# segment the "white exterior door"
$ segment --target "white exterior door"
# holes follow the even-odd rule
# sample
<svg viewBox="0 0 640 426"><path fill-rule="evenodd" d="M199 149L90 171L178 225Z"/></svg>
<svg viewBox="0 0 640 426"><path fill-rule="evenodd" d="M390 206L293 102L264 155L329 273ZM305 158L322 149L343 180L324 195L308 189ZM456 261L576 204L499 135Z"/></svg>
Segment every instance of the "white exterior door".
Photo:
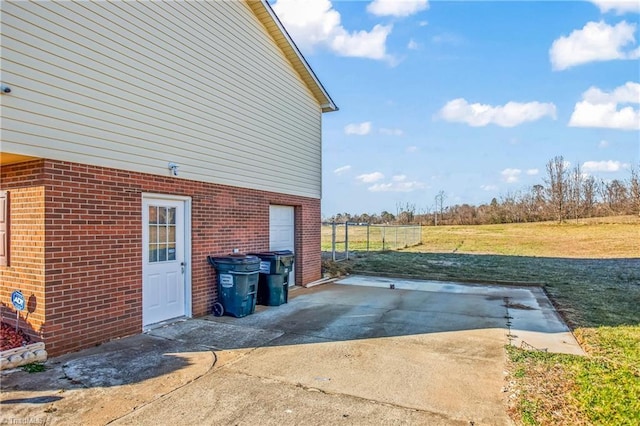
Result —
<svg viewBox="0 0 640 426"><path fill-rule="evenodd" d="M173 318L182 317L190 314L190 307L188 293L188 276L187 263L189 250L187 248L187 224L186 215L190 204L184 199L152 197L146 195L143 199L142 219L143 229L143 292L142 297L143 319L143 327Z"/></svg>
<svg viewBox="0 0 640 426"><path fill-rule="evenodd" d="M270 239L269 250L273 251L278 250L290 250L295 253L295 241L294 212L294 207L277 205L270 205ZM289 275L289 286L295 285L295 263Z"/></svg>

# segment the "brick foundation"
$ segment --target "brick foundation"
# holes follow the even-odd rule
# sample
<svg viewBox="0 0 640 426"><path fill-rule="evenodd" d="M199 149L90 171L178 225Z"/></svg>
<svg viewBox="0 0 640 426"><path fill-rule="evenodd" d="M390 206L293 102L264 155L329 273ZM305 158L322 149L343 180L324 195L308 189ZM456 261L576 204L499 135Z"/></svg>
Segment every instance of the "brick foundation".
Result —
<svg viewBox="0 0 640 426"><path fill-rule="evenodd" d="M320 235L320 200L267 192L71 163L47 160L38 160L1 167L2 189L11 190L11 263L9 267L0 267L2 318L16 318L8 297L13 289L21 289L28 300L33 295L31 310L26 318L33 336L44 340L49 354L55 355L84 348L118 337L139 333L142 328L142 226L141 217L142 193L147 192L192 197L192 257L191 261L192 309L194 317L208 314L215 299L215 273L205 258L210 254L223 255L238 247L242 252L267 251L269 242L269 204L295 206L296 283L303 284L319 279L321 274Z"/></svg>

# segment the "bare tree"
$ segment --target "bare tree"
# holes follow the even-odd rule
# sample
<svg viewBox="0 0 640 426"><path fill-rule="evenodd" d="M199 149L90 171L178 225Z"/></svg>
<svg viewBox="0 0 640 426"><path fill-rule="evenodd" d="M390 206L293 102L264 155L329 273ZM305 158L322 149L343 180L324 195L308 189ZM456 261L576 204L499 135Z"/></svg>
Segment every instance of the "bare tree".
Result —
<svg viewBox="0 0 640 426"><path fill-rule="evenodd" d="M586 176L582 181L583 210L583 214L587 217L591 217L594 211L597 199L598 188L598 184L596 180L593 176Z"/></svg>
<svg viewBox="0 0 640 426"><path fill-rule="evenodd" d="M608 209L610 214L619 214L624 212L627 201L627 188L620 180L616 179L608 182L601 181L600 186L600 191L603 201Z"/></svg>
<svg viewBox="0 0 640 426"><path fill-rule="evenodd" d="M507 223L515 223L520 222L520 217L519 200L519 194L514 192L508 191L506 195L501 198L501 203L502 209L504 214L503 221Z"/></svg>
<svg viewBox="0 0 640 426"><path fill-rule="evenodd" d="M543 185L537 184L532 187L533 209L533 213L535 220L545 220L544 212L546 203L545 194L545 189Z"/></svg>
<svg viewBox="0 0 640 426"><path fill-rule="evenodd" d="M546 180L547 186L548 199L554 215L559 222L562 222L566 213L566 201L568 197L567 190L567 183L568 177L567 164L562 156L556 156L548 162L546 166L547 176Z"/></svg>
<svg viewBox="0 0 640 426"><path fill-rule="evenodd" d="M418 211L416 220L417 219L421 225L424 225L432 223L431 222L430 216L431 212L431 207L429 206L425 206L427 207L423 207Z"/></svg>
<svg viewBox="0 0 640 426"><path fill-rule="evenodd" d="M569 189L568 191L571 208L573 215L577 223L582 214L583 204L583 188L582 183L583 177L581 168L579 164L576 164L570 173L568 184Z"/></svg>
<svg viewBox="0 0 640 426"><path fill-rule="evenodd" d="M632 167L630 171L631 171L631 176L629 182L629 194L631 206L631 214L636 214L640 217L640 172L637 167Z"/></svg>
<svg viewBox="0 0 640 426"><path fill-rule="evenodd" d="M444 211L443 204L446 197L444 190L440 190L435 197L435 205L434 216L435 226L439 225L438 224L438 211L442 222L442 218Z"/></svg>
<svg viewBox="0 0 640 426"><path fill-rule="evenodd" d="M413 223L415 216L416 210L416 206L412 203L406 202L404 206L399 202L397 202L396 205L397 214L396 215L397 221L401 224L409 224Z"/></svg>

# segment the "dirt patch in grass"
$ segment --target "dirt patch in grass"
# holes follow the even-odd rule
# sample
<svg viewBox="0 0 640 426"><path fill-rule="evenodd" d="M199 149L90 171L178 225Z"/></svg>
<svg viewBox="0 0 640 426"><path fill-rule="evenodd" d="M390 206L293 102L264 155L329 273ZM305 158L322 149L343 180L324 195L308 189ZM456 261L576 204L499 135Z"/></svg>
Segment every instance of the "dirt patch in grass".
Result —
<svg viewBox="0 0 640 426"><path fill-rule="evenodd" d="M336 277L340 277L348 275L352 272L352 262L344 261L334 261L330 259L322 259L322 272L323 276L335 278Z"/></svg>

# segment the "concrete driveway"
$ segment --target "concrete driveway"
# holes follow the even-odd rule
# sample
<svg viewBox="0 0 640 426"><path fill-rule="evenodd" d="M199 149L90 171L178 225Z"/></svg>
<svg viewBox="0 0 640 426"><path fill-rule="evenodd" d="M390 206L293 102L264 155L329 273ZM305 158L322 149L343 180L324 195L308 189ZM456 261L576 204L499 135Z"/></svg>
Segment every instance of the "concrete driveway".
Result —
<svg viewBox="0 0 640 426"><path fill-rule="evenodd" d="M147 334L124 339L50 361L50 370L34 376L20 371L2 375L1 419L43 419L49 424L191 424L461 424L511 424L505 412L505 344L522 344L570 353L582 353L540 288L502 287L360 277L349 277L339 283L292 291L290 303L277 307L258 307L255 314L242 318L222 317L183 321L152 330Z"/></svg>

